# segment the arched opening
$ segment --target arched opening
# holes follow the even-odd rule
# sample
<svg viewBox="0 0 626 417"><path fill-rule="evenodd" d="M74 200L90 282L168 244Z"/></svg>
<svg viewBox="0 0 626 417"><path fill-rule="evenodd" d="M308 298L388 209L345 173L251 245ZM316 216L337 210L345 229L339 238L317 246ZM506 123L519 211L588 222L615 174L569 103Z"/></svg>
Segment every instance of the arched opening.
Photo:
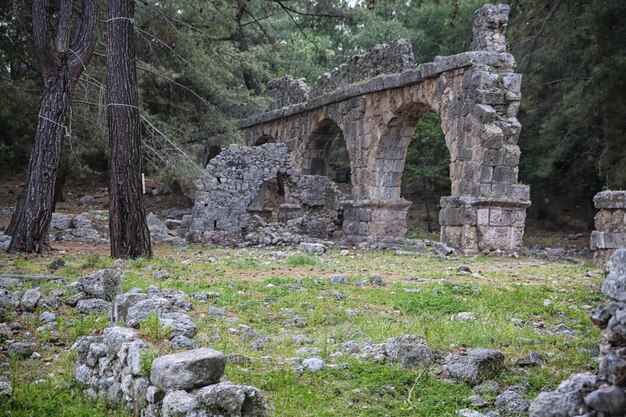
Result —
<svg viewBox="0 0 626 417"><path fill-rule="evenodd" d="M254 146L258 146L269 143L276 143L276 139L269 135L265 134L258 138L254 144Z"/></svg>
<svg viewBox="0 0 626 417"><path fill-rule="evenodd" d="M407 237L426 237L437 240L440 229L438 221L439 203L441 197L450 195L450 155L445 142L444 134L441 128L441 120L438 114L433 111L429 111L419 121L408 146L402 175L401 188L401 196L412 203L407 214Z"/></svg>
<svg viewBox="0 0 626 417"><path fill-rule="evenodd" d="M302 174L309 175L327 176L335 183L343 195L348 196L350 195L352 187L350 164L350 158L342 130L334 121L327 119L320 124L318 129L314 132L306 143L302 153Z"/></svg>
<svg viewBox="0 0 626 417"><path fill-rule="evenodd" d="M216 137L211 137L209 138L202 139L202 143L203 147L202 149L201 162L205 168L209 162L216 156L220 154L222 150L221 145L221 141Z"/></svg>
<svg viewBox="0 0 626 417"><path fill-rule="evenodd" d="M280 205L284 203L285 197L285 189L284 180L280 173L275 177L262 183L255 197L249 205L247 211L252 215L257 215L266 221L271 221L276 218ZM264 134L255 141L254 146L259 146L271 143L276 143L275 138L269 135Z"/></svg>

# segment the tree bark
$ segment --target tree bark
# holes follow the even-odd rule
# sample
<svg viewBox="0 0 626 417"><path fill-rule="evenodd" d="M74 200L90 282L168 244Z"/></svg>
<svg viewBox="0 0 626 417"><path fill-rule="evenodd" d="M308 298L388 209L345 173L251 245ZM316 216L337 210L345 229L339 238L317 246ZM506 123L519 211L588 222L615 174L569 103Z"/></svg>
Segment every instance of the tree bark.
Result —
<svg viewBox="0 0 626 417"><path fill-rule="evenodd" d="M61 152L63 138L67 132L66 124L70 106L71 93L80 75L92 57L95 46L97 19L97 0L84 0L82 18L74 41L70 47L72 6L70 0L60 0L59 5L59 14L56 37L52 39L49 29L51 13L48 0L34 0L32 8L35 50L42 70L44 85L39 111L37 130L29 164L29 169L26 183L7 231L12 237L8 252L31 252L43 253L49 251L48 232L54 205L54 192Z"/></svg>
<svg viewBox="0 0 626 417"><path fill-rule="evenodd" d="M141 130L139 114L135 56L134 23L134 0L109 0L107 18L107 114L109 134L109 223L112 258L127 258L150 257L152 253L149 230L147 224L142 198L141 171Z"/></svg>

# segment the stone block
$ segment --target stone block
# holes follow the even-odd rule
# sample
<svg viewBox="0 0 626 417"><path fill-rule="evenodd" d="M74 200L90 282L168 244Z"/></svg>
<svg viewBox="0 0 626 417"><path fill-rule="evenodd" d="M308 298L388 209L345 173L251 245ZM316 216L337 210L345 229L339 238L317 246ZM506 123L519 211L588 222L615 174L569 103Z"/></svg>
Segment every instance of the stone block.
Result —
<svg viewBox="0 0 626 417"><path fill-rule="evenodd" d="M489 225L490 209L488 208L481 208L477 209L477 225L481 226L485 226Z"/></svg>
<svg viewBox="0 0 626 417"><path fill-rule="evenodd" d="M626 209L612 209L610 210L600 210L596 215L594 219L595 223L595 229L603 231L626 231Z"/></svg>
<svg viewBox="0 0 626 417"><path fill-rule="evenodd" d="M512 167L518 167L521 153L520 148L516 145L509 145L505 147L505 151L503 156L502 163L503 166Z"/></svg>
<svg viewBox="0 0 626 417"><path fill-rule="evenodd" d="M479 232L482 238L479 243L480 249L482 251L492 251L497 249L504 250L510 250L511 228L509 227L487 226L479 226Z"/></svg>
<svg viewBox="0 0 626 417"><path fill-rule="evenodd" d="M370 231L368 222L352 221L345 221L344 219L342 230L346 236L368 236Z"/></svg>
<svg viewBox="0 0 626 417"><path fill-rule="evenodd" d="M494 149L498 149L502 148L504 135L501 128L494 124L486 124L482 126L480 133L480 141L482 146L486 148Z"/></svg>
<svg viewBox="0 0 626 417"><path fill-rule="evenodd" d="M518 176L518 168L509 166L496 166L494 169L493 181L497 183L511 184L515 184L517 180Z"/></svg>
<svg viewBox="0 0 626 417"><path fill-rule="evenodd" d="M486 124L493 122L496 118L496 113L495 109L491 106L486 104L476 104L474 107L474 115L481 123Z"/></svg>
<svg viewBox="0 0 626 417"><path fill-rule="evenodd" d="M506 209L500 208L491 208L489 218L489 226L510 226L512 222L511 215L511 211Z"/></svg>
<svg viewBox="0 0 626 417"><path fill-rule="evenodd" d="M521 100L521 88L522 74L512 73L506 73L502 75L502 83L505 90L505 96L507 100L514 100L518 101Z"/></svg>
<svg viewBox="0 0 626 417"><path fill-rule="evenodd" d="M482 166L481 170L480 181L482 183L490 183L493 179L493 175L494 167L492 166Z"/></svg>
<svg viewBox="0 0 626 417"><path fill-rule="evenodd" d="M202 348L163 356L156 358L152 365L150 376L151 383L164 391L181 390L190 390L212 384L218 383L224 371L226 360L223 354L217 351L207 348Z"/></svg>
<svg viewBox="0 0 626 417"><path fill-rule="evenodd" d="M489 166L501 166L503 161L504 154L503 150L499 149L485 149L482 156L483 164Z"/></svg>
<svg viewBox="0 0 626 417"><path fill-rule="evenodd" d="M593 231L591 235L591 249L614 249L626 247L626 232L613 232Z"/></svg>
<svg viewBox="0 0 626 417"><path fill-rule="evenodd" d="M594 204L597 209L626 209L626 191L604 191L596 194L593 199Z"/></svg>

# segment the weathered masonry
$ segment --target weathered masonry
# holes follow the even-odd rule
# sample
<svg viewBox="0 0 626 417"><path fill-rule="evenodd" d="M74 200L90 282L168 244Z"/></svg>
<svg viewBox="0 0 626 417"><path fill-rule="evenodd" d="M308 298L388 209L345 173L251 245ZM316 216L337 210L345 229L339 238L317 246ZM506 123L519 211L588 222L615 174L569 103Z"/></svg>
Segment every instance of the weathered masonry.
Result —
<svg viewBox="0 0 626 417"><path fill-rule="evenodd" d="M305 177L332 177L343 193L339 210L343 238L352 243L398 241L405 238L407 211L411 203L401 197L401 179L410 139L421 119L428 111L439 113L450 158L451 195L442 198L439 218L442 242L466 251L515 250L522 245L526 209L530 204L528 186L517 184L520 151L517 142L521 127L516 117L519 108L521 75L514 72L515 60L506 50L505 33L509 9L506 5L485 5L475 13L471 51L447 57L436 57L434 61L415 67L410 43L403 40L377 47L323 76L311 88L302 80L293 80L287 77L271 82L266 93L272 101L271 111L240 121L238 125L248 146L276 143L285 146L294 169ZM278 210L293 210L297 202L289 198L298 192L286 186L284 204ZM203 219L202 224L213 224Z"/></svg>

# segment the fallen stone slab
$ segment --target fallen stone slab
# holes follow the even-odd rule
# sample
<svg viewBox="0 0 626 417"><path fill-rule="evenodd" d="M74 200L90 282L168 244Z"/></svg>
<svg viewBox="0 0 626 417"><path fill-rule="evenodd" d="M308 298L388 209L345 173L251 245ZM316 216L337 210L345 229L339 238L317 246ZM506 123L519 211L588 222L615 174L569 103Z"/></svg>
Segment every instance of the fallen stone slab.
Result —
<svg viewBox="0 0 626 417"><path fill-rule="evenodd" d="M150 374L150 380L152 384L165 391L178 390L189 390L217 383L223 374L226 363L226 359L222 353L208 348L202 348L193 350L161 356L154 360Z"/></svg>

